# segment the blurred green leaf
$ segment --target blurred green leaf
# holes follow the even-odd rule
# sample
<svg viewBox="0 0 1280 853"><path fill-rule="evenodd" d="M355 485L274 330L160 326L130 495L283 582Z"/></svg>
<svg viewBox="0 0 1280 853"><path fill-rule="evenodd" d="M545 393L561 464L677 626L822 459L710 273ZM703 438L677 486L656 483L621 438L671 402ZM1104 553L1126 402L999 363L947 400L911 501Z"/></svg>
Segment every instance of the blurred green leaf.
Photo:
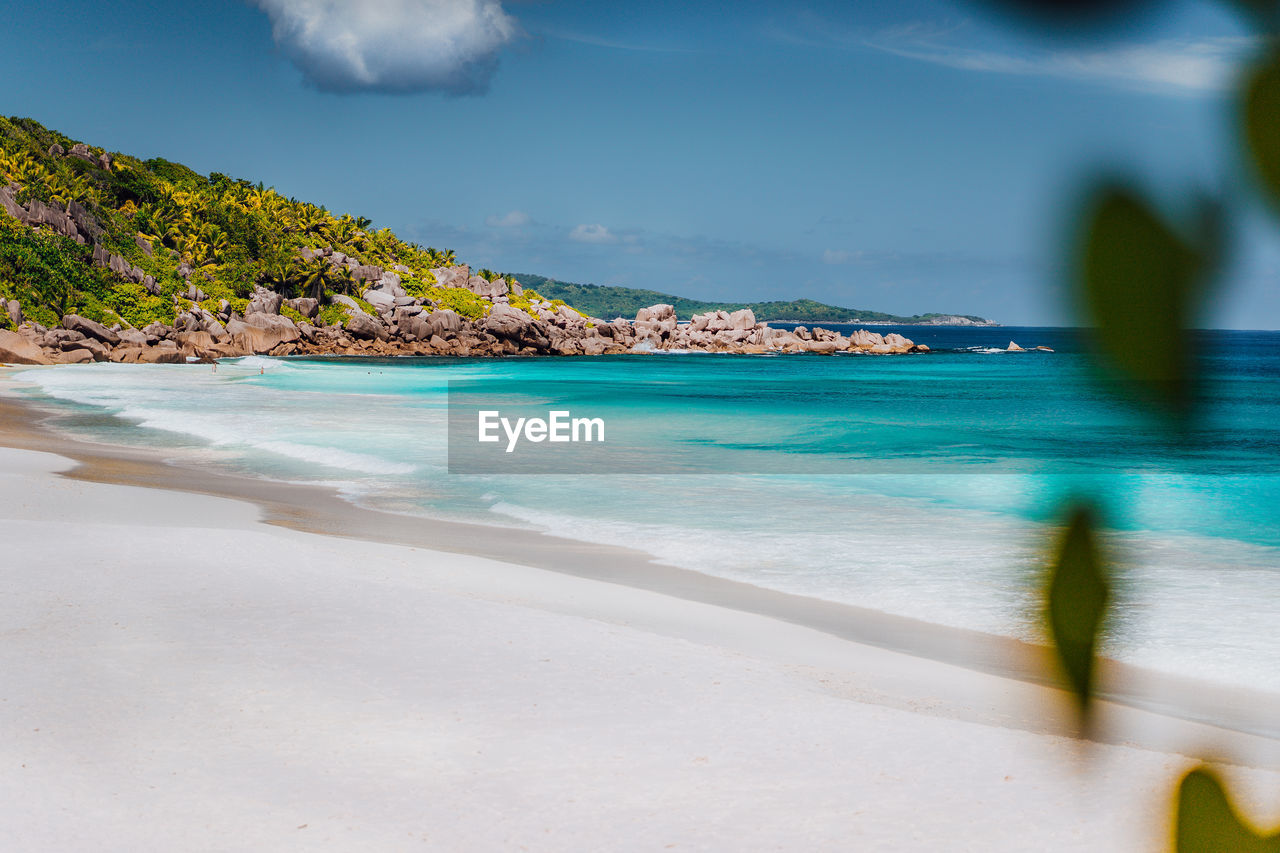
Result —
<svg viewBox="0 0 1280 853"><path fill-rule="evenodd" d="M1176 807L1174 848L1177 853L1280 853L1280 833L1264 836L1259 834L1241 820L1230 804L1223 786L1217 778L1203 766L1188 772L1179 787Z"/></svg>
<svg viewBox="0 0 1280 853"><path fill-rule="evenodd" d="M1092 511L1084 507L1078 507L1072 511L1066 530L1059 544L1048 582L1046 597L1046 616L1054 651L1079 705L1082 718L1087 722L1092 695L1097 637L1105 618L1110 596L1109 570L1098 548Z"/></svg>
<svg viewBox="0 0 1280 853"><path fill-rule="evenodd" d="M1280 0L1228 0L1228 5L1233 5L1246 15L1249 24L1264 33L1275 33L1277 23L1280 18Z"/></svg>
<svg viewBox="0 0 1280 853"><path fill-rule="evenodd" d="M1274 202L1280 203L1280 52L1274 52L1251 71L1246 81L1244 93L1244 110L1245 136L1250 154L1262 184Z"/></svg>
<svg viewBox="0 0 1280 853"><path fill-rule="evenodd" d="M986 0L1002 12L1011 12L1024 21L1060 32L1104 30L1114 25L1131 24L1136 13L1156 5L1152 0Z"/></svg>
<svg viewBox="0 0 1280 853"><path fill-rule="evenodd" d="M1096 330L1096 347L1105 365L1126 382L1124 386L1167 413L1182 417L1189 413L1194 397L1196 378L1194 344L1187 333L1197 315L1212 249L1216 244L1216 214L1206 213L1204 225L1204 248L1196 250L1169 228L1135 192L1122 186L1108 186L1098 193L1088 215L1079 275L1087 316Z"/></svg>

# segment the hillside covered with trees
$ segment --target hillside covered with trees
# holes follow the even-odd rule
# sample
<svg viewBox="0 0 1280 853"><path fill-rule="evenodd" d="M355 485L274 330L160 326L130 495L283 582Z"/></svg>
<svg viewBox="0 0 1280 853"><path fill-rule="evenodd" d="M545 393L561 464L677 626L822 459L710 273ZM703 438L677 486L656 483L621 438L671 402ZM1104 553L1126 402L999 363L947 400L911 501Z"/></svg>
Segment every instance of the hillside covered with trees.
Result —
<svg viewBox="0 0 1280 853"><path fill-rule="evenodd" d="M27 319L52 327L66 314L76 314L97 322L141 328L151 323L172 324L178 311L192 303L213 312L224 299L232 311L243 313L257 285L289 297L309 296L323 303L334 294L359 297L361 269L397 269L404 290L476 320L488 311L486 302L466 287L438 287L431 270L456 264L453 251L404 242L388 229L374 229L370 220L283 196L268 186L215 173L205 177L185 166L162 159L141 160L81 144L30 119L0 118L0 202L0 217L0 298L19 302ZM326 303L321 317L339 322L342 310ZM14 319L0 314L0 327L14 328ZM322 246L329 252L323 258L309 248ZM479 276L496 280L496 274L481 269ZM333 264L334 256L349 262Z"/></svg>
<svg viewBox="0 0 1280 853"><path fill-rule="evenodd" d="M829 305L809 299L759 302L712 302L690 299L647 289L569 283L532 274L519 273L512 276L524 286L534 288L546 297L563 300L587 314L606 318L634 316L640 308L660 303L673 305L678 315L684 317L712 311L732 312L749 308L760 321L781 321L912 325L995 325L986 319L971 315L950 315L935 313L907 316Z"/></svg>

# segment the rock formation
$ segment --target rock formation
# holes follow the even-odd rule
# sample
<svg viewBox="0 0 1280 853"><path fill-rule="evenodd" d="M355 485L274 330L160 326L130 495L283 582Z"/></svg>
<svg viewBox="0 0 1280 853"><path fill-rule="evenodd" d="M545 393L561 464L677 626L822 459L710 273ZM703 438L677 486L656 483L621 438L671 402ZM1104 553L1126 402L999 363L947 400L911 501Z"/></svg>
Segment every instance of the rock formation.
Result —
<svg viewBox="0 0 1280 853"><path fill-rule="evenodd" d="M173 324L152 323L142 329L106 325L76 314L67 314L55 330L24 320L21 306L13 300L0 305L18 331L0 334L0 360L25 363L82 363L101 360L134 363L180 363L254 354L437 355L480 356L513 355L592 355L694 350L745 353L900 353L929 351L898 334L882 335L862 329L847 336L821 328L776 329L757 321L750 309L695 315L683 324L671 305L660 304L641 309L633 320L587 318L568 307L540 300L512 305L511 300L525 295L517 285L503 278L492 280L474 274L465 265L434 269L437 286L463 288L486 302L484 316L473 320L406 292L401 277L408 268L382 269L329 249L306 249L301 257L345 267L362 283L362 303L346 295L332 295L330 303L342 309L341 322L321 323L321 303L313 298L286 299L274 291L257 286L240 316L222 299L215 314L204 307L209 295L190 281L191 267L181 264L178 271L187 278L187 289L174 297ZM100 228L88 212L74 203L67 208L35 202L19 206L14 187L0 187L0 207L19 210L23 222L89 241ZM92 262L159 295L160 287L144 271L94 242ZM134 241L146 255L155 250L140 234ZM306 318L298 324L290 316Z"/></svg>
<svg viewBox="0 0 1280 853"><path fill-rule="evenodd" d="M823 328L783 330L758 322L749 310L696 315L682 324L669 304L640 309L634 321L589 319L567 308L538 301L529 312L501 301L493 303L484 317L472 321L447 308L433 308L427 299L392 295L400 285L393 272L379 277L377 287L365 290L364 299L377 313L367 313L354 298L338 295L331 301L344 309L344 320L330 325L295 322L279 312L284 303L311 320L320 314L315 299L284 300L278 293L258 287L241 317L223 301L216 316L191 300L177 312L172 326L153 323L143 329L111 328L75 314L65 316L59 329L46 329L28 321L0 341L0 360L28 363L75 363L106 360L145 363L179 363L253 354L438 355L485 356L508 355L592 355L695 350L738 353L888 354L929 351L902 336L858 330L847 337Z"/></svg>

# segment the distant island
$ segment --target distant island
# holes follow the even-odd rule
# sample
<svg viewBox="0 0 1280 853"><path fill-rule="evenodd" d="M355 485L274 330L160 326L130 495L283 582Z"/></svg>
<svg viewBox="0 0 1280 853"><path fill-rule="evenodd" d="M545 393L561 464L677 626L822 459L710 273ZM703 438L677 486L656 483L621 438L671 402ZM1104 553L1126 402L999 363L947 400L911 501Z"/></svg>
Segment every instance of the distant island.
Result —
<svg viewBox="0 0 1280 853"><path fill-rule="evenodd" d="M160 157L146 160L89 146L25 118L0 119L0 362L37 363L181 363L251 355L592 355L693 350L740 353L900 353L928 351L901 335L768 326L766 320L884 323L986 323L982 318L929 315L905 317L826 306L810 300L724 305L670 297L659 292L567 284L539 276L513 276L460 264L452 251L410 243L360 217L283 196L270 187L218 173L206 175Z"/></svg>
<svg viewBox="0 0 1280 853"><path fill-rule="evenodd" d="M978 316L931 313L907 316L835 306L808 299L756 302L712 302L690 299L647 289L572 283L527 273L516 273L511 276L523 286L535 289L547 298L558 299L573 305L579 310L600 317L631 317L641 308L659 303L671 304L679 315L686 316L718 311L733 312L749 308L759 321L806 323L820 322L873 325L925 325L996 326L1000 324Z"/></svg>

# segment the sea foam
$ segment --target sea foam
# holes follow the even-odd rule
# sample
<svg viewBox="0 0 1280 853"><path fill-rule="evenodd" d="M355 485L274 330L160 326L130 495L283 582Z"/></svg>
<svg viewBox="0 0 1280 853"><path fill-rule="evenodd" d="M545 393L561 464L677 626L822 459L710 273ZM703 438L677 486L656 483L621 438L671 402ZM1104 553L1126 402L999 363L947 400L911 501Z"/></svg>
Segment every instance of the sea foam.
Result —
<svg viewBox="0 0 1280 853"><path fill-rule="evenodd" d="M68 417L56 423L93 439L151 445L210 464L289 481L331 484L365 507L528 528L576 539L638 548L666 563L777 589L1024 639L1038 639L1038 583L1064 500L1088 494L1115 530L1106 540L1122 565L1106 653L1150 667L1280 690L1280 640L1273 631L1280 591L1279 475L1270 474L1280 442L1280 400L1270 378L1280 357L1280 336L1250 344L1263 355L1229 353L1216 369L1228 371L1205 432L1230 439L1171 467L1091 380L1065 333L999 330L928 333L933 355L865 358L669 358L306 361L253 357L210 366L89 365L18 372L18 384ZM516 400L551 381L576 389L575 407L606 406L612 429L648 437L657 459L696 448L722 462L724 474L656 476L612 470L607 464L550 475L511 476L447 473L448 382L492 383ZM1058 348L1053 359L988 359L1011 334ZM892 459L901 473L860 476L851 461ZM815 461L824 475L788 473L797 461ZM599 399L579 390L593 381L615 392Z"/></svg>

